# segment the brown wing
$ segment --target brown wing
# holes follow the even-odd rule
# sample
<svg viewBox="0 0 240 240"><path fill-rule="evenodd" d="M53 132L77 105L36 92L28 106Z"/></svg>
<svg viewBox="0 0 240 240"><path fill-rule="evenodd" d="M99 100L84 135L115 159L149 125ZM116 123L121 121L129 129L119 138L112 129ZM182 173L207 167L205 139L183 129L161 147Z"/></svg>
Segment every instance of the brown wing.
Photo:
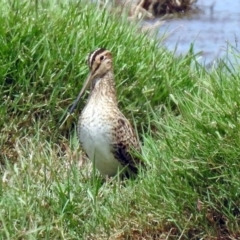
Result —
<svg viewBox="0 0 240 240"><path fill-rule="evenodd" d="M116 124L115 126L113 139L112 146L113 147L112 151L115 157L115 158L119 160L123 166L128 166L128 168L132 171L130 172L137 173L138 171L138 166L143 164L140 160L135 157L131 155L131 151L140 151L140 146L134 131L128 120L122 115L116 120Z"/></svg>

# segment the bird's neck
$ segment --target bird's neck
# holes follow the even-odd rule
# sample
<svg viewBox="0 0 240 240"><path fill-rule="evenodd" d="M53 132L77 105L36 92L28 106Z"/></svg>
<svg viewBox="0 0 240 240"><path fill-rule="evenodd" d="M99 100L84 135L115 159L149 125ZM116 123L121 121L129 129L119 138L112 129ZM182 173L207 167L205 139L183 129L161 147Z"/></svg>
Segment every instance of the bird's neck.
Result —
<svg viewBox="0 0 240 240"><path fill-rule="evenodd" d="M89 98L95 98L99 101L103 100L106 101L111 102L115 104L117 104L116 92L114 79L114 75L112 70L110 71L108 71L105 75L98 77L100 76L96 76L92 81L91 89Z"/></svg>

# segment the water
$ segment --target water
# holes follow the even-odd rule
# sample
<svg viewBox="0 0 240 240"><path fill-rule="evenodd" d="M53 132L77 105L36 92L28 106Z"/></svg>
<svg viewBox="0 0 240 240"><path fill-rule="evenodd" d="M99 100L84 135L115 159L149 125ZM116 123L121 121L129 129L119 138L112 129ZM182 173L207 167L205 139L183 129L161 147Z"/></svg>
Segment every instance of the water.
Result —
<svg viewBox="0 0 240 240"><path fill-rule="evenodd" d="M177 54L181 53L185 53L189 50L191 42L194 42L194 53L201 53L199 58L200 62L207 64L211 63L218 58L226 56L227 44L228 42L239 50L240 40L240 0L198 0L197 4L203 11L197 14L194 14L190 17L184 17L181 19L171 19L166 21L164 25L160 27L159 36L162 36L163 32L170 34L164 42L164 45L173 52L177 43Z"/></svg>

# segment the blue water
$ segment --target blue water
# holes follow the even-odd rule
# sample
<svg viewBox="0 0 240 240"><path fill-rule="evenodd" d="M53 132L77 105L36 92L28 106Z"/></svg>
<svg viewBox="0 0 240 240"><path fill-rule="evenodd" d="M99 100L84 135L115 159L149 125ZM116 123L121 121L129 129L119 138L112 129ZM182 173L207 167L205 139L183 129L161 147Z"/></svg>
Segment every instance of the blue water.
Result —
<svg viewBox="0 0 240 240"><path fill-rule="evenodd" d="M225 56L228 47L228 43L240 50L240 0L198 0L196 5L201 9L200 13L191 15L191 17L184 17L180 19L171 19L166 21L164 25L159 28L159 38L165 33L169 34L167 38L162 42L169 50L174 51L177 43L177 46L176 54L184 54L189 50L190 44L194 42L194 53L200 53L199 57L199 61L206 64L212 63L217 59Z"/></svg>

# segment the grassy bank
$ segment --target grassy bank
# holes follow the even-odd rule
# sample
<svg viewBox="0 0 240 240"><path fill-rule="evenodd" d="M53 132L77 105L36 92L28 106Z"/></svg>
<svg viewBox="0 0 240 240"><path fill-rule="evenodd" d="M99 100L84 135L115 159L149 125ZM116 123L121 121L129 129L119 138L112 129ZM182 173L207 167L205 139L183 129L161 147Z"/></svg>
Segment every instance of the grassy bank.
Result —
<svg viewBox="0 0 240 240"><path fill-rule="evenodd" d="M239 129L240 98L239 64L229 68L223 61L209 71L198 65L193 66L195 60L191 52L185 57L176 57L162 48L160 43L144 34L140 33L136 26L93 5L71 1L52 1L48 4L37 1L8 1L0 0L0 47L0 94L1 160L2 164L0 188L0 235L2 239L176 239L197 239L236 238L240 235L239 222L240 180L239 149L240 144ZM142 157L149 167L134 181L128 181L124 184L115 179L110 183L102 184L100 178L91 174L91 166L86 162L78 145L75 129L75 124L80 110L84 106L85 100L80 103L76 114L60 128L67 108L76 97L88 72L85 62L87 54L97 47L104 47L113 51L119 105L123 111L135 124L143 143ZM239 59L239 53L235 51L235 57Z"/></svg>

